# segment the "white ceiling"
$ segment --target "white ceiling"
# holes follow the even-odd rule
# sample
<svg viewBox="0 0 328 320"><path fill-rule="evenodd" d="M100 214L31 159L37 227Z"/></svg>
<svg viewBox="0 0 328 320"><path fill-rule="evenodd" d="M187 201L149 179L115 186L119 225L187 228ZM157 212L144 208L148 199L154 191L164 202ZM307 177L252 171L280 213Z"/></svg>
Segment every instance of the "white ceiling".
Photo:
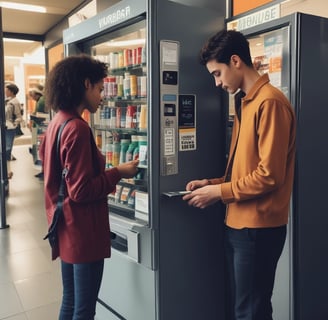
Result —
<svg viewBox="0 0 328 320"><path fill-rule="evenodd" d="M6 0L6 2L12 2L42 6L47 8L47 13L39 13L17 10L2 8L2 16L3 32L8 32L29 34L38 35L44 35L49 29L60 21L73 10L80 5L84 3L88 3L90 1L74 0L13 0L15 1Z"/></svg>
<svg viewBox="0 0 328 320"><path fill-rule="evenodd" d="M42 36L47 33L50 29L76 8L82 5L87 4L90 0L43 0L6 0L6 2L12 2L42 6L47 7L47 13L39 13L2 8L2 23L3 33L9 33L38 36ZM32 52L41 45L39 42L23 43L4 42L4 52L5 56L24 56L24 53Z"/></svg>

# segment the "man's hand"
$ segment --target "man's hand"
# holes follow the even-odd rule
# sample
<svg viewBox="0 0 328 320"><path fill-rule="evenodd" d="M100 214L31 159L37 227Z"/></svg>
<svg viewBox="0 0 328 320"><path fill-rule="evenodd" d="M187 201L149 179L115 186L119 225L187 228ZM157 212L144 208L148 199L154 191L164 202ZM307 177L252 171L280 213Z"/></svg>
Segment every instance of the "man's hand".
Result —
<svg viewBox="0 0 328 320"><path fill-rule="evenodd" d="M192 206L203 209L215 203L220 200L222 195L221 192L221 185L206 185L204 186L198 187L195 189L189 194L185 195L182 199L189 202L187 203L191 206ZM197 180L198 181L193 181L187 184L187 189L190 185L193 186L200 186L200 181L204 184L204 180Z"/></svg>

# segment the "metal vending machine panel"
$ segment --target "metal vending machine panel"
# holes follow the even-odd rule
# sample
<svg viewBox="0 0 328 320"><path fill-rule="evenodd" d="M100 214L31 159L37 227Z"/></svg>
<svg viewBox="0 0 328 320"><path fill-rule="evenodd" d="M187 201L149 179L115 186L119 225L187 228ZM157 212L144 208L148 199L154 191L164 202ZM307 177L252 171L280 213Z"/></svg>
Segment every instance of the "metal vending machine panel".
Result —
<svg viewBox="0 0 328 320"><path fill-rule="evenodd" d="M160 84L161 106L161 173L163 176L167 175L178 174L178 105L179 83L179 43L171 41L160 41Z"/></svg>
<svg viewBox="0 0 328 320"><path fill-rule="evenodd" d="M118 184L115 193L108 196L109 212L112 235L112 257L105 260L104 273L97 306L96 320L178 320L182 319L219 318L224 312L222 258L222 228L224 212L220 206L214 206L205 210L192 209L180 196L171 196L172 191L183 190L188 179L219 175L224 169L225 113L221 105L220 94L216 91L211 77L197 59L198 51L208 36L211 28L217 29L218 13L206 7L187 6L176 1L158 0L121 0L95 16L64 31L65 55L88 53L108 64L108 75L105 80L104 103L97 114L90 117L90 124L108 167L117 165L131 153L129 146L138 140L139 173L131 180L122 179ZM181 25L188 25L189 37ZM190 114L193 120L189 123Z"/></svg>

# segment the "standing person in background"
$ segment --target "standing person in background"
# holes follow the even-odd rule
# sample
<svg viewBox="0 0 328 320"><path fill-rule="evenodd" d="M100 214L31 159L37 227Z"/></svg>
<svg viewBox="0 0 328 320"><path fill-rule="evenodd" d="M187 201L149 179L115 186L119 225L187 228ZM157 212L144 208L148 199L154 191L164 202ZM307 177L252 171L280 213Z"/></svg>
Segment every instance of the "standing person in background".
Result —
<svg viewBox="0 0 328 320"><path fill-rule="evenodd" d="M229 281L228 292L231 302L230 309L232 320L272 320L272 310L271 300L277 264L285 244L290 199L293 183L295 152L295 117L293 109L284 94L270 84L268 74L260 75L253 67L247 39L240 32L223 30L212 36L202 49L200 54L201 62L214 78L215 84L231 94L235 94L235 115L229 156L225 174L222 178L194 180L187 184L186 189L193 192L183 197L193 207L204 208L220 200L227 205L224 235L228 277Z"/></svg>
<svg viewBox="0 0 328 320"><path fill-rule="evenodd" d="M49 113L46 111L45 104L45 100L43 92L44 88L42 85L37 85L37 86L29 90L29 94L32 99L36 102L34 110L32 114L35 115L40 112L41 113Z"/></svg>
<svg viewBox="0 0 328 320"><path fill-rule="evenodd" d="M40 84L29 90L29 94L31 98L35 101L35 107L33 113L31 114L37 116L37 113L47 113L46 111L45 104L45 100L43 92L44 88L41 84ZM36 128L37 125L41 125L41 123L45 120L40 120L40 122L36 124L36 120L31 120L31 127ZM42 170L34 176L42 180L43 180L44 176L44 174ZM36 132L32 130L32 135ZM32 152L32 148L30 148L30 152ZM33 118L36 119L38 118Z"/></svg>
<svg viewBox="0 0 328 320"><path fill-rule="evenodd" d="M49 226L52 220L57 201L61 175L61 168L66 168L67 172L65 177L66 187L65 198L63 202L63 216L58 225L58 251L53 251L53 258L60 257L63 283L63 296L59 320L71 319L94 319L96 303L103 273L104 259L110 257L110 231L108 210L107 195L115 190L116 185L120 179L133 177L137 172L138 161L127 162L111 169L105 169L105 161L103 156L96 146L93 135L88 123L81 116L85 109L94 114L102 101L103 81L107 74L107 69L105 64L86 55L69 57L57 63L48 75L45 90L46 103L56 114L49 124L40 148L40 157L42 161L44 170L45 200L46 210ZM56 141L59 128L67 119L73 119L66 124L62 133L59 153L60 167L56 157Z"/></svg>
<svg viewBox="0 0 328 320"><path fill-rule="evenodd" d="M21 110L21 104L16 96L20 89L14 84L10 83L5 86L5 90L6 102L5 108L6 130L6 151L7 161L16 160L16 158L12 155L12 151L14 140L16 133L16 129L18 125L22 121Z"/></svg>

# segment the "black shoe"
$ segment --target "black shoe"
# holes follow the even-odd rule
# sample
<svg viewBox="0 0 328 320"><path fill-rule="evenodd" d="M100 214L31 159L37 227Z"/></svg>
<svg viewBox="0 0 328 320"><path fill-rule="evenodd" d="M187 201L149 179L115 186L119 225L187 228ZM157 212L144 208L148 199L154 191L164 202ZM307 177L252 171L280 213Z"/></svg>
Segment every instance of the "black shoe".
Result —
<svg viewBox="0 0 328 320"><path fill-rule="evenodd" d="M12 154L11 159L11 161L15 161L16 159Z"/></svg>
<svg viewBox="0 0 328 320"><path fill-rule="evenodd" d="M44 175L43 172L41 172L37 174L34 176L38 178L43 178Z"/></svg>

